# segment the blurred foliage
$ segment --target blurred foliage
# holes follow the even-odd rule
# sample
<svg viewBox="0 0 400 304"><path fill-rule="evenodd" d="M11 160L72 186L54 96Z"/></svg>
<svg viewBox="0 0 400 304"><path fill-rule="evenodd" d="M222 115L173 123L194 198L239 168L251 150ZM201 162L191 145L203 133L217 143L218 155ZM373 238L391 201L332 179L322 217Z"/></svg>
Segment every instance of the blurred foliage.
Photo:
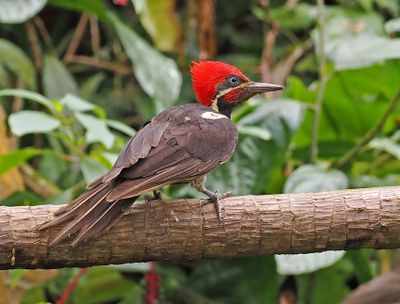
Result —
<svg viewBox="0 0 400 304"><path fill-rule="evenodd" d="M111 1L23 0L0 0L0 165L0 197L5 205L63 203L82 193L85 184L111 167L124 144L147 120L162 110L176 104L194 101L188 70L190 62L217 52L211 59L223 60L238 66L253 79L286 84L285 93L249 101L232 114L241 137L234 157L210 175L208 182L211 189L228 190L236 194L255 194L327 190L400 184L400 108L394 99L400 88L400 3L392 0L326 0L324 24L317 23L323 14L312 0L229 1L193 0L186 1L120 0ZM378 254L373 249L290 256L270 256L176 264L158 263L160 303L338 303L357 286L379 275L391 262L391 254ZM148 265L130 264L117 266L93 267L81 278L67 303L139 303L144 301ZM49 273L13 270L0 273L0 295L6 295L4 303L34 303L55 302L79 271L73 268ZM188 186L165 188L164 197L175 197L198 194ZM311 164L310 147L314 143L318 149L318 158ZM319 110L320 120L315 123L314 116ZM320 97L322 102L321 108L314 106ZM319 137L310 136L317 128Z"/></svg>

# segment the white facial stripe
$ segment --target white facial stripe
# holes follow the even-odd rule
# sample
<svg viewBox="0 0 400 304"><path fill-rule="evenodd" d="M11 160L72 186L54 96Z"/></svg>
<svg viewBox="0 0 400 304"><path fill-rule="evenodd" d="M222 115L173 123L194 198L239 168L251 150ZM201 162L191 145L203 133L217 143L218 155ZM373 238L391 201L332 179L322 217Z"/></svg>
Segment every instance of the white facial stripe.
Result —
<svg viewBox="0 0 400 304"><path fill-rule="evenodd" d="M229 118L224 115L219 113L211 112L204 112L201 116L202 118L207 119L214 120L226 118L227 119Z"/></svg>
<svg viewBox="0 0 400 304"><path fill-rule="evenodd" d="M247 82L245 82L235 87L229 88L226 89L218 93L213 100L211 108L212 108L217 111L218 111L218 108L217 103L219 98L236 89L246 87L249 83Z"/></svg>

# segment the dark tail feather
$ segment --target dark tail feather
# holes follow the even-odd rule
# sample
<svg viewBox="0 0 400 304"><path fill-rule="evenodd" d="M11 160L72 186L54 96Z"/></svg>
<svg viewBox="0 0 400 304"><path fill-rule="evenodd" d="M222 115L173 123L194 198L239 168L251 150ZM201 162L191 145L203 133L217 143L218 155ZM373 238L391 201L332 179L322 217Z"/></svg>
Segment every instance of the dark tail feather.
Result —
<svg viewBox="0 0 400 304"><path fill-rule="evenodd" d="M79 232L73 241L73 247L81 241L93 236L104 230L108 229L123 213L126 209L132 205L136 198L112 202L108 202L106 198L110 191L108 184L99 184L94 187L83 194L75 200L55 213L56 217L52 220L41 225L38 229L42 230L73 219L56 237L49 245L53 245L60 242L70 235Z"/></svg>
<svg viewBox="0 0 400 304"><path fill-rule="evenodd" d="M94 236L100 233L100 232L108 230L124 213L124 211L130 207L134 202L137 198L135 198L112 202L104 202L108 206L99 216L95 216L90 220L88 220L86 225L80 229L79 234L73 239L72 245L75 246L80 242L86 239Z"/></svg>
<svg viewBox="0 0 400 304"><path fill-rule="evenodd" d="M94 203L98 200L98 196L102 196L102 192L108 191L106 192L109 193L109 189L106 189L106 185L103 185L103 187L94 188L84 193L73 201L61 208L54 212L55 218L44 223L38 226L38 230L43 230L50 227L54 226L69 220L76 216L78 212L84 209L88 209L87 207L90 205L94 205L90 203L92 202Z"/></svg>

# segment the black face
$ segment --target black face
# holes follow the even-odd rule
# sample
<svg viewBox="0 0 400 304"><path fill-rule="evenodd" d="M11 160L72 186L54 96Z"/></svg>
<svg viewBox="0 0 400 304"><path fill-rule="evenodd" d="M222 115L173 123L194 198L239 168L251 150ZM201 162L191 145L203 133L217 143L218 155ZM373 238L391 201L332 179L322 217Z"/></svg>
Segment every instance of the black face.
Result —
<svg viewBox="0 0 400 304"><path fill-rule="evenodd" d="M217 87L217 93L219 93L227 89L236 87L237 86L245 82L244 80L239 77L235 75L230 75Z"/></svg>

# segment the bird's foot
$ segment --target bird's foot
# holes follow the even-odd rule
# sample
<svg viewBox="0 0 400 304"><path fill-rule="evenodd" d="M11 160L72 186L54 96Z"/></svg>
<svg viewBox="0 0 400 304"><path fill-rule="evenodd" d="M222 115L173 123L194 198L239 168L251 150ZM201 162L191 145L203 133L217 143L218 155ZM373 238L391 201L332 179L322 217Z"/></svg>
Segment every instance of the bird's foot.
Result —
<svg viewBox="0 0 400 304"><path fill-rule="evenodd" d="M151 195L147 195L147 193L144 197L145 201L148 203L155 200L162 200L162 196L160 191L159 190L155 190L154 189L152 197Z"/></svg>
<svg viewBox="0 0 400 304"><path fill-rule="evenodd" d="M221 219L221 209L220 200L231 196L232 195L231 192L221 193L217 191L215 192L209 191L211 190L204 189L202 192L209 197L210 201L214 204L217 215L217 216L219 223Z"/></svg>

